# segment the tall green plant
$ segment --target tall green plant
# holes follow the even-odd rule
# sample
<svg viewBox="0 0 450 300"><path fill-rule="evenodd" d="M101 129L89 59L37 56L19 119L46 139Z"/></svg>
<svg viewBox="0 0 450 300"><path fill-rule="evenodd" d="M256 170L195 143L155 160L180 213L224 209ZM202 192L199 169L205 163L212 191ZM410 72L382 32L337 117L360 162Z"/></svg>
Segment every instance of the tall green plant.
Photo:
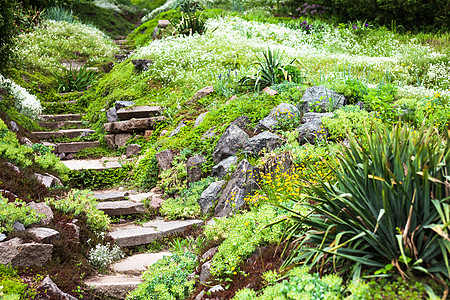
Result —
<svg viewBox="0 0 450 300"><path fill-rule="evenodd" d="M15 16L14 12L17 6L16 1L10 0L0 0L0 73L4 74L10 62L13 55L13 49L15 45L16 41L15 36L17 33L17 28L14 23Z"/></svg>
<svg viewBox="0 0 450 300"><path fill-rule="evenodd" d="M433 129L416 131L397 125L391 130L386 127L367 134L365 143L351 138L349 148L343 147L339 153L334 154L337 162L331 169L338 181L334 185L319 179L317 184L310 183L305 190L306 195L314 204L303 204L312 210L310 216L303 218L295 212L286 220L292 221L289 226L290 237L296 239L297 246L286 263L303 263L321 270L330 269L352 272L354 276L369 275L387 276L391 272L396 270L405 278L408 271L418 271L433 275L449 277L450 273L449 261L450 249L448 238L444 233L448 231L448 206L450 198L450 145L448 141L449 136L441 137ZM307 225L311 229L305 234L299 230L299 224Z"/></svg>
<svg viewBox="0 0 450 300"><path fill-rule="evenodd" d="M98 73L96 71L87 69L87 66L83 66L78 69L71 66L69 70L66 70L64 75L58 78L58 91L62 92L85 91L88 87L88 86L92 84L96 81L98 77Z"/></svg>

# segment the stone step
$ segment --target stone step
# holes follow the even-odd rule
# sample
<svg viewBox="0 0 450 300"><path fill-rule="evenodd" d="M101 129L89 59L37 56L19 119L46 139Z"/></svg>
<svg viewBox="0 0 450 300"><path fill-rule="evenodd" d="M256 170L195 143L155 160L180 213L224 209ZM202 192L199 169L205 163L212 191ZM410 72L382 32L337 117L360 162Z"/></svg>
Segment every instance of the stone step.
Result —
<svg viewBox="0 0 450 300"><path fill-rule="evenodd" d="M129 55L130 54L134 52L136 50L128 49L120 49L121 53Z"/></svg>
<svg viewBox="0 0 450 300"><path fill-rule="evenodd" d="M139 284L143 282L140 276L129 276L121 274L115 275L97 276L85 281L86 285L94 289L97 293L102 294L106 296L115 298L120 299L125 299L127 294L137 288Z"/></svg>
<svg viewBox="0 0 450 300"><path fill-rule="evenodd" d="M120 60L125 59L129 56L126 54L116 54L114 55L115 59Z"/></svg>
<svg viewBox="0 0 450 300"><path fill-rule="evenodd" d="M131 49L135 49L135 46L134 45L124 44L120 44L118 45L120 49L131 50Z"/></svg>
<svg viewBox="0 0 450 300"><path fill-rule="evenodd" d="M76 91L72 92L63 92L59 93L58 92L59 96L64 97L70 94L75 94L80 96L81 97L84 93L84 91Z"/></svg>
<svg viewBox="0 0 450 300"><path fill-rule="evenodd" d="M119 201L126 200L129 195L129 192L127 191L115 191L111 192L94 192L93 198L94 198L98 201Z"/></svg>
<svg viewBox="0 0 450 300"><path fill-rule="evenodd" d="M97 141L92 141L90 142L77 142L61 143L57 143L56 146L56 153L76 153L84 149L89 148L94 148L99 146L99 142Z"/></svg>
<svg viewBox="0 0 450 300"><path fill-rule="evenodd" d="M130 45L134 45L134 41L132 40L127 40L126 38L124 39L118 39L114 40L114 43L119 45L127 43Z"/></svg>
<svg viewBox="0 0 450 300"><path fill-rule="evenodd" d="M157 220L144 223L140 226L132 224L122 224L113 226L113 231L109 234L120 247L130 247L148 244L157 239L176 233L182 233L194 225L202 225L204 221L198 220L168 221Z"/></svg>
<svg viewBox="0 0 450 300"><path fill-rule="evenodd" d="M64 129L66 130L50 131L46 131L32 132L32 134L36 139L41 140L46 140L59 138L64 137L71 139L81 136L88 136L94 133L95 133L95 131L90 129Z"/></svg>
<svg viewBox="0 0 450 300"><path fill-rule="evenodd" d="M99 159L95 159L93 160L74 160L60 161L67 167L71 170L77 170L77 171L85 169L86 170L88 169L102 171L102 170L113 169L121 168L123 166L116 160Z"/></svg>
<svg viewBox="0 0 450 300"><path fill-rule="evenodd" d="M159 106L136 106L132 107L122 108L116 111L118 118L123 121L125 120L129 120L135 118L147 118L151 117L158 116L162 113L162 108Z"/></svg>
<svg viewBox="0 0 450 300"><path fill-rule="evenodd" d="M120 201L106 201L98 203L97 206L98 209L104 211L107 215L112 216L121 216L139 214L145 212L145 208L143 202L136 202L124 200Z"/></svg>
<svg viewBox="0 0 450 300"><path fill-rule="evenodd" d="M50 129L54 130L58 130L65 127L74 127L80 129L81 129L85 126L82 121L65 121L49 122L45 122L39 121L38 123L41 127Z"/></svg>
<svg viewBox="0 0 450 300"><path fill-rule="evenodd" d="M48 102L44 102L43 104L44 106L57 105L72 105L77 104L78 101L76 100L70 100L68 101L60 101Z"/></svg>
<svg viewBox="0 0 450 300"><path fill-rule="evenodd" d="M110 133L121 133L142 132L146 130L154 129L157 123L165 121L165 117L161 116L157 116L159 117L155 117L136 119L132 119L130 120L106 123L104 125L105 130Z"/></svg>
<svg viewBox="0 0 450 300"><path fill-rule="evenodd" d="M40 115L41 120L44 121L52 122L65 121L81 121L81 119L84 114L59 114L57 115Z"/></svg>
<svg viewBox="0 0 450 300"><path fill-rule="evenodd" d="M169 252L159 252L157 253L147 253L137 254L126 258L115 263L111 265L111 268L114 272L119 273L138 276L142 274L148 267L152 265L165 256L169 256L173 255Z"/></svg>
<svg viewBox="0 0 450 300"><path fill-rule="evenodd" d="M122 40L127 39L127 36L117 36L113 38L116 40Z"/></svg>

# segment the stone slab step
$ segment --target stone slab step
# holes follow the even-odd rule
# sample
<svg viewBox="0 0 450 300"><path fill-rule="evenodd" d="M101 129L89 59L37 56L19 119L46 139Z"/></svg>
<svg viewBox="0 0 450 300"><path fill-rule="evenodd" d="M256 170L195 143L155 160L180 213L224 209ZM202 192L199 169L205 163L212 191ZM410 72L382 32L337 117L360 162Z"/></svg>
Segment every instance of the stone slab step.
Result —
<svg viewBox="0 0 450 300"><path fill-rule="evenodd" d="M70 94L75 95L75 94L79 96L82 96L84 93L84 91L77 91L73 92L65 92L57 93L62 97L63 97Z"/></svg>
<svg viewBox="0 0 450 300"><path fill-rule="evenodd" d="M147 193L141 193L129 195L128 198L129 201L137 202L141 202L147 199L149 199L155 195L155 193L149 192Z"/></svg>
<svg viewBox="0 0 450 300"><path fill-rule="evenodd" d="M151 117L158 116L162 113L162 108L159 106L136 106L132 107L122 108L116 112L119 119L123 121L125 120L129 120L135 118L147 118Z"/></svg>
<svg viewBox="0 0 450 300"><path fill-rule="evenodd" d="M122 39L116 39L115 38L114 43L120 45L127 43L129 43L129 45L134 45L134 41L132 40L127 40L126 37Z"/></svg>
<svg viewBox="0 0 450 300"><path fill-rule="evenodd" d="M116 54L114 55L115 59L121 60L124 59L125 59L129 56L126 54Z"/></svg>
<svg viewBox="0 0 450 300"><path fill-rule="evenodd" d="M65 137L70 139L78 137L82 135L86 136L90 135L96 132L94 130L86 129L64 129L66 130L50 131L46 131L32 132L33 136L37 139L40 140L57 139L55 138Z"/></svg>
<svg viewBox="0 0 450 300"><path fill-rule="evenodd" d="M160 252L156 253L146 253L138 254L128 257L113 264L111 268L114 272L119 273L130 275L134 275L138 276L142 274L148 267L152 265L165 256L169 256L173 255L169 252Z"/></svg>
<svg viewBox="0 0 450 300"><path fill-rule="evenodd" d="M141 278L137 276L128 276L120 274L115 275L97 276L85 281L86 285L92 288L100 294L115 298L121 299L125 299L127 294L137 288L139 284L143 282Z"/></svg>
<svg viewBox="0 0 450 300"><path fill-rule="evenodd" d="M79 101L75 100L70 100L66 101L62 101L48 102L46 102L42 103L47 106L54 105L73 105L77 103Z"/></svg>
<svg viewBox="0 0 450 300"><path fill-rule="evenodd" d="M97 141L93 141L89 142L79 142L61 143L57 143L56 146L56 152L59 153L76 153L84 149L89 148L94 148L99 146L99 142Z"/></svg>
<svg viewBox="0 0 450 300"><path fill-rule="evenodd" d="M136 119L132 119L130 120L106 123L104 125L105 130L110 133L123 133L140 132L151 129L154 129L157 123L165 121L165 117L161 116L157 116L159 117L155 117Z"/></svg>
<svg viewBox="0 0 450 300"><path fill-rule="evenodd" d="M127 36L117 36L113 38L116 40L123 40L127 38Z"/></svg>
<svg viewBox="0 0 450 300"><path fill-rule="evenodd" d="M49 122L45 122L39 121L38 123L41 127L50 129L54 130L58 130L64 127L75 127L79 129L82 129L83 126L85 126L82 121L65 121Z"/></svg>
<svg viewBox="0 0 450 300"><path fill-rule="evenodd" d="M145 223L140 226L131 224L117 225L113 227L113 231L109 234L120 247L130 247L148 244L155 240L171 234L182 233L194 225L202 225L204 221L198 220L168 221L168 222L161 220L157 220Z"/></svg>
<svg viewBox="0 0 450 300"><path fill-rule="evenodd" d="M98 203L97 206L98 209L104 211L107 215L112 216L118 216L129 215L140 214L146 211L143 202L140 203L124 200L120 201L106 201Z"/></svg>
<svg viewBox="0 0 450 300"><path fill-rule="evenodd" d="M127 50L134 49L135 47L134 45L124 44L119 44L119 46L118 44L119 48Z"/></svg>
<svg viewBox="0 0 450 300"><path fill-rule="evenodd" d="M127 196L129 196L129 192L125 191L121 192L122 191L118 191L116 192L100 192L98 193L94 192L93 198L94 198L98 201L119 201L126 200Z"/></svg>
<svg viewBox="0 0 450 300"><path fill-rule="evenodd" d="M86 170L88 169L101 171L103 170L121 168L122 166L119 162L114 160L110 161L102 159L98 159L94 160L74 160L60 161L65 165L71 170L81 170L85 169Z"/></svg>
<svg viewBox="0 0 450 300"><path fill-rule="evenodd" d="M84 114L60 114L58 115L40 115L40 118L44 121L52 122L63 121L81 121L81 119Z"/></svg>

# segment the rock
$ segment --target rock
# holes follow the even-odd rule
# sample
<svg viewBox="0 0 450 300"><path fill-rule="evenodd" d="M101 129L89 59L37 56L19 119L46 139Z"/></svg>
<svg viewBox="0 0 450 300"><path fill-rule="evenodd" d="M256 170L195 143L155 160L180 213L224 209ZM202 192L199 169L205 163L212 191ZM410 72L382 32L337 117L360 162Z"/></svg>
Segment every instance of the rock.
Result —
<svg viewBox="0 0 450 300"><path fill-rule="evenodd" d="M21 267L42 266L50 260L52 256L53 245L49 244L31 243L22 243L22 240L18 238L13 238L13 239L0 243L0 253L3 255L0 255L0 264L10 264L14 267Z"/></svg>
<svg viewBox="0 0 450 300"><path fill-rule="evenodd" d="M272 109L268 116L258 122L258 123L255 127L255 132L260 133L264 131L271 131L277 126L279 118L288 119L299 118L300 113L297 107L291 104L285 103L281 103L276 107Z"/></svg>
<svg viewBox="0 0 450 300"><path fill-rule="evenodd" d="M130 195L129 194L128 192L118 191L113 191L111 192L95 192L92 196L94 199L101 202L106 201L119 201L126 200L126 197Z"/></svg>
<svg viewBox="0 0 450 300"><path fill-rule="evenodd" d="M173 151L169 149L168 150L164 150L159 152L155 154L155 157L158 162L159 167L164 171L165 171L171 168L171 164L174 158L176 153Z"/></svg>
<svg viewBox="0 0 450 300"><path fill-rule="evenodd" d="M53 300L53 298L63 300L79 300L75 297L74 297L67 293L62 292L55 283L51 280L49 276L47 276L41 283L37 288L37 290L44 292L45 295L50 296Z"/></svg>
<svg viewBox="0 0 450 300"><path fill-rule="evenodd" d="M147 141L149 141L151 138L154 132L153 130L145 130L144 135L144 139Z"/></svg>
<svg viewBox="0 0 450 300"><path fill-rule="evenodd" d="M129 158L136 155L139 155L141 151L142 147L140 145L136 144L131 144L127 146L126 151L126 157Z"/></svg>
<svg viewBox="0 0 450 300"><path fill-rule="evenodd" d="M208 260L212 259L215 254L216 254L218 250L218 246L211 248L202 255L202 260Z"/></svg>
<svg viewBox="0 0 450 300"><path fill-rule="evenodd" d="M10 121L11 129L11 131L16 132L20 131L19 130L19 128L16 122L12 121Z"/></svg>
<svg viewBox="0 0 450 300"><path fill-rule="evenodd" d="M111 265L111 269L115 272L124 274L135 275L139 276L149 267L155 263L159 260L166 256L170 256L173 255L169 252L161 252L157 253L143 253L130 256Z"/></svg>
<svg viewBox="0 0 450 300"><path fill-rule="evenodd" d="M231 125L235 125L237 126L246 132L252 132L253 130L251 126L250 127L251 122L249 117L244 115L239 117L229 124Z"/></svg>
<svg viewBox="0 0 450 300"><path fill-rule="evenodd" d="M201 139L208 139L216 137L215 130L215 126L209 129L202 135Z"/></svg>
<svg viewBox="0 0 450 300"><path fill-rule="evenodd" d="M207 215L211 213L213 211L213 207L219 198L221 192L223 187L226 183L227 182L223 180L221 181L217 181L210 184L202 193L198 201L199 204L203 215Z"/></svg>
<svg viewBox="0 0 450 300"><path fill-rule="evenodd" d="M252 265L253 264L258 260L259 260L262 258L267 257L267 255L266 253L270 248L266 246L258 246L253 253L247 260L247 263Z"/></svg>
<svg viewBox="0 0 450 300"><path fill-rule="evenodd" d="M230 125L226 130L219 140L213 153L213 159L215 163L219 163L222 160L230 156L234 156L241 149L242 149L249 138L247 134L241 129L235 125Z"/></svg>
<svg viewBox="0 0 450 300"><path fill-rule="evenodd" d="M33 143L27 138L25 137L21 137L20 139L21 143L27 146L32 147Z"/></svg>
<svg viewBox="0 0 450 300"><path fill-rule="evenodd" d="M291 170L294 166L292 154L289 152L284 152L275 157L269 158L264 165L264 173L267 174L272 173L274 174L285 173Z"/></svg>
<svg viewBox="0 0 450 300"><path fill-rule="evenodd" d="M307 123L318 120L319 118L319 120L325 117L329 117L330 118L334 116L334 114L332 113L321 113L307 112L309 113L305 113L302 118L302 123Z"/></svg>
<svg viewBox="0 0 450 300"><path fill-rule="evenodd" d="M183 121L179 123L177 127L173 130L169 136L169 138L175 136L179 133L182 128L186 126Z"/></svg>
<svg viewBox="0 0 450 300"><path fill-rule="evenodd" d="M196 92L192 98L187 102L189 103L195 103L199 100L207 96L215 91L213 86L207 86L202 89Z"/></svg>
<svg viewBox="0 0 450 300"><path fill-rule="evenodd" d="M4 164L8 166L11 169L15 171L15 172L20 174L21 173L19 168L13 164L9 162L4 162Z"/></svg>
<svg viewBox="0 0 450 300"><path fill-rule="evenodd" d="M160 33L161 29L157 27L155 27L152 33L152 38L153 40L160 39L161 37Z"/></svg>
<svg viewBox="0 0 450 300"><path fill-rule="evenodd" d="M60 235L58 231L55 230L50 228L40 227L33 227L35 228L30 228L26 230L29 233L33 236L34 240L35 240L42 243L50 243L54 240L56 240L60 239Z"/></svg>
<svg viewBox="0 0 450 300"><path fill-rule="evenodd" d="M117 111L117 116L118 116L120 120L129 120L133 118L146 118L160 115L162 112L162 108L159 106L133 106L135 107L122 108L118 110Z"/></svg>
<svg viewBox="0 0 450 300"><path fill-rule="evenodd" d="M259 169L252 166L248 161L244 159L240 162L235 171L232 175L230 180L227 184L220 197L214 212L214 215L220 217L225 217L234 213L244 205L244 198L257 188L257 183L259 180Z"/></svg>
<svg viewBox="0 0 450 300"><path fill-rule="evenodd" d="M65 159L72 159L73 157L72 155L70 158L68 153L75 153L87 148L92 148L100 146L98 141L94 141L92 142L79 142L61 143L57 143L57 153L66 153L66 155Z"/></svg>
<svg viewBox="0 0 450 300"><path fill-rule="evenodd" d="M284 143L283 139L276 135L268 131L265 131L249 139L244 149L246 151L253 153L257 155L261 155L261 150L265 149L270 152L279 147Z"/></svg>
<svg viewBox="0 0 450 300"><path fill-rule="evenodd" d="M104 136L106 143L108 147L114 149L115 147L115 135L113 134L109 134Z"/></svg>
<svg viewBox="0 0 450 300"><path fill-rule="evenodd" d="M129 140L134 136L130 133L120 133L115 135L114 140L115 145L120 148L120 147L124 147L128 141Z"/></svg>
<svg viewBox="0 0 450 300"><path fill-rule="evenodd" d="M53 219L54 215L52 210L49 205L48 205L44 202L37 203L35 202L31 202L27 204L30 208L34 210L37 214L41 214L45 215L45 216L40 223L40 225L46 225L50 224Z"/></svg>
<svg viewBox="0 0 450 300"><path fill-rule="evenodd" d="M62 182L56 177L54 175L47 173L44 175L36 173L34 175L37 181L38 181L42 184L48 188L58 186L63 186Z"/></svg>
<svg viewBox="0 0 450 300"><path fill-rule="evenodd" d="M149 59L133 59L132 62L136 69L141 70L139 71L144 71L148 70L148 65L154 64L153 63L153 61Z"/></svg>
<svg viewBox="0 0 450 300"><path fill-rule="evenodd" d="M114 107L113 107L106 111L107 122L114 122L118 121L118 117L116 108Z"/></svg>
<svg viewBox="0 0 450 300"><path fill-rule="evenodd" d="M123 133L142 132L146 130L154 129L154 128L159 122L163 122L166 118L162 116L157 116L159 117L154 117L135 119L128 120L108 123L103 124L106 131L110 133Z"/></svg>
<svg viewBox="0 0 450 300"><path fill-rule="evenodd" d="M198 293L194 300L202 300L203 296L205 295L205 291L202 290L199 294Z"/></svg>
<svg viewBox="0 0 450 300"><path fill-rule="evenodd" d="M118 110L125 107L129 107L134 105L136 103L133 101L116 101L115 104L115 109Z"/></svg>
<svg viewBox="0 0 450 300"><path fill-rule="evenodd" d="M142 283L142 279L140 277L136 276L121 275L117 274L118 275L104 275L91 278L85 281L85 284L90 287L99 295L110 297L114 299L125 299L128 293L134 290Z"/></svg>
<svg viewBox="0 0 450 300"><path fill-rule="evenodd" d="M238 162L238 157L236 156L231 156L221 161L216 165L212 168L211 175L211 176L219 178L224 178L231 169L232 165L236 166Z"/></svg>
<svg viewBox="0 0 450 300"><path fill-rule="evenodd" d="M274 90L269 87L267 87L262 90L263 92L263 93L273 96L277 94L279 92L275 90Z"/></svg>
<svg viewBox="0 0 450 300"><path fill-rule="evenodd" d="M2 241L6 240L7 236L5 234L1 233L0 234L0 242L4 242Z"/></svg>
<svg viewBox="0 0 450 300"><path fill-rule="evenodd" d="M204 284L210 281L211 281L212 278L210 268L211 270L211 262L209 261L207 262L206 262L201 266L201 270L199 278L200 283Z"/></svg>
<svg viewBox="0 0 450 300"><path fill-rule="evenodd" d="M210 288L207 292L208 293L214 293L226 290L221 286L223 285L218 284L220 285L216 285Z"/></svg>
<svg viewBox="0 0 450 300"><path fill-rule="evenodd" d="M23 231L25 230L25 226L20 222L19 221L15 221L13 224L14 231Z"/></svg>
<svg viewBox="0 0 450 300"><path fill-rule="evenodd" d="M145 208L142 202L137 203L130 201L124 200L122 201L109 201L101 202L97 204L97 209L101 210L110 216L120 216L125 215L140 214L145 212Z"/></svg>
<svg viewBox="0 0 450 300"><path fill-rule="evenodd" d="M194 128L199 126L201 124L208 113L209 112L203 112L205 113L201 113L196 119L194 124Z"/></svg>
<svg viewBox="0 0 450 300"><path fill-rule="evenodd" d="M319 139L323 139L327 137L328 133L326 129L322 127L322 123L321 119L316 119L316 120L303 124L296 129L298 133L298 137L297 138L300 144L301 145L306 143L315 144L316 140Z"/></svg>
<svg viewBox="0 0 450 300"><path fill-rule="evenodd" d="M167 135L168 131L166 130L161 130L160 135L160 137L162 137L166 135Z"/></svg>
<svg viewBox="0 0 450 300"><path fill-rule="evenodd" d="M152 196L150 203L150 207L155 210L159 209L163 202L164 204L165 200L160 194L156 194Z"/></svg>
<svg viewBox="0 0 450 300"><path fill-rule="evenodd" d="M70 227L74 230L73 238L78 239L79 239L80 231L80 227L77 225L76 224L78 220L77 219L73 219L75 220L71 220L73 221L65 224Z"/></svg>
<svg viewBox="0 0 450 300"><path fill-rule="evenodd" d="M169 20L158 20L158 24L157 27L160 28L165 28L169 26L171 24Z"/></svg>
<svg viewBox="0 0 450 300"><path fill-rule="evenodd" d="M313 86L315 87L308 88L303 95L301 102L303 103L301 108L303 112L314 111L322 112L333 111L343 106L346 102L346 98L342 95L335 92L323 86Z"/></svg>
<svg viewBox="0 0 450 300"><path fill-rule="evenodd" d="M206 158L200 154L196 154L188 159L186 163L187 177L188 184L189 183L191 183L199 181L204 175L202 168L202 165L206 162Z"/></svg>
<svg viewBox="0 0 450 300"><path fill-rule="evenodd" d="M0 194L3 194L4 197L9 198L13 200L17 199L18 197L17 195L8 190L2 189L0 189Z"/></svg>

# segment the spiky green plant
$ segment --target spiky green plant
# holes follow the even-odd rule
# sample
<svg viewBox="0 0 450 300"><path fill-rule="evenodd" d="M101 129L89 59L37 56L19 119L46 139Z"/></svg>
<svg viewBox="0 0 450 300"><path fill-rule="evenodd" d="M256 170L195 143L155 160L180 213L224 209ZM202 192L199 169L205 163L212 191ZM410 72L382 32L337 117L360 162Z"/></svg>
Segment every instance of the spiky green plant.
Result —
<svg viewBox="0 0 450 300"><path fill-rule="evenodd" d="M78 69L76 68L72 68L72 66L66 71L64 75L58 78L58 91L63 92L84 91L97 80L98 76L98 72L92 69L88 69L85 65Z"/></svg>
<svg viewBox="0 0 450 300"><path fill-rule="evenodd" d="M182 19L179 24L177 28L178 34L182 34L187 36L195 34L203 34L207 31L206 21L201 13L200 15L194 14L190 14L182 13Z"/></svg>
<svg viewBox="0 0 450 300"><path fill-rule="evenodd" d="M349 148L343 147L339 153L335 153L336 164L331 169L338 181L334 184L318 179L318 184L309 183L305 190L306 196L315 204L304 204L313 211L306 219L292 211L292 216L286 218L289 222L289 238L295 239L296 247L285 264L304 263L321 271L332 270L343 272L349 271L356 277L368 275L388 276L395 270L405 278L409 272L424 272L436 278L449 277L450 273L449 261L450 253L449 226L450 176L450 151L449 136L442 137L432 129L415 130L398 125L391 129L385 127L366 134L365 143L351 138ZM305 233L300 230L300 224L309 226L310 230Z"/></svg>

